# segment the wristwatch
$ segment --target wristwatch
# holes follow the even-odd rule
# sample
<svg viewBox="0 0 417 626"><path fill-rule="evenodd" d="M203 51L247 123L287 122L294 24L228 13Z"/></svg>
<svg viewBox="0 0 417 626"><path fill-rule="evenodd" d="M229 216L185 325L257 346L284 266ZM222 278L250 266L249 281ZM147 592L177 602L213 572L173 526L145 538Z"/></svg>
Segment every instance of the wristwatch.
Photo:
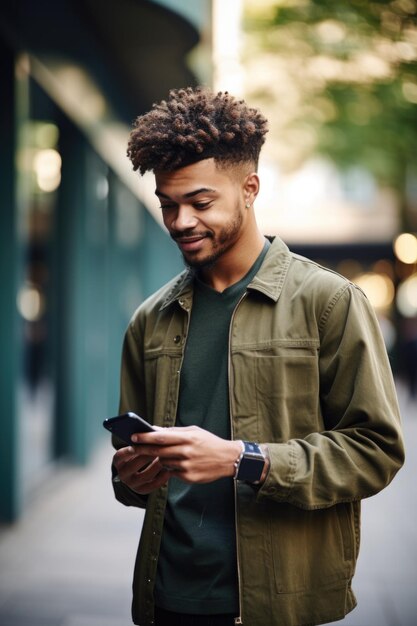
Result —
<svg viewBox="0 0 417 626"><path fill-rule="evenodd" d="M252 483L258 483L260 480L264 469L265 461L265 455L259 445L258 443L243 441L243 448L241 453L235 464L236 469L234 478L240 481L244 481Z"/></svg>

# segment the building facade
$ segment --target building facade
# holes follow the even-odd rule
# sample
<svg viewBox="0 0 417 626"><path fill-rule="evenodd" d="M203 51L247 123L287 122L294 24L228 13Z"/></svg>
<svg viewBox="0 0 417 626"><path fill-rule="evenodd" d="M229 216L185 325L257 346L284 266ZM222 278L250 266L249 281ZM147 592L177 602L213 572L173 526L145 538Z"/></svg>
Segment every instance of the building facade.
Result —
<svg viewBox="0 0 417 626"><path fill-rule="evenodd" d="M3 435L0 439L0 520L7 523L17 519L60 462L85 464L105 433L101 425L104 418L117 413L119 368L122 337L131 314L143 299L183 267L176 248L164 231L142 180L131 172L125 151L131 122L172 88L209 81L210 1L193 2L193 12L188 17L186 3L176 2L70 0L17 1L0 9L0 85L1 92L0 193L0 264L1 286L0 325L0 417Z"/></svg>

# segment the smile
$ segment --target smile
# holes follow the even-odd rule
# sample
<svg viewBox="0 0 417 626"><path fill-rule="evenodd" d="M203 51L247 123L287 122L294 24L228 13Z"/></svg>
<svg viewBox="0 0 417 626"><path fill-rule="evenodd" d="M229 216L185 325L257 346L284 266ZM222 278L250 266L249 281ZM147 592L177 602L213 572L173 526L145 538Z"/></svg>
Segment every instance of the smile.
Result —
<svg viewBox="0 0 417 626"><path fill-rule="evenodd" d="M176 237L175 240L177 244L183 252L189 252L198 250L202 247L203 243L206 238L205 234L201 235L198 235L186 237Z"/></svg>

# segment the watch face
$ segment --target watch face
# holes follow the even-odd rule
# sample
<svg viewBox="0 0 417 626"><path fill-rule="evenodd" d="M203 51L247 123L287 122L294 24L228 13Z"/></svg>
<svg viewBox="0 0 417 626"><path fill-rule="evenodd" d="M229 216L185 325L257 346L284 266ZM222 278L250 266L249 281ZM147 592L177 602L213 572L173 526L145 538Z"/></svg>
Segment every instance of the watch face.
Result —
<svg viewBox="0 0 417 626"><path fill-rule="evenodd" d="M239 465L239 469L237 475L237 480L252 482L258 482L261 478L265 462L265 457L257 444L250 444L251 447L254 446L256 447L248 453L247 448L247 442L245 442L245 451Z"/></svg>

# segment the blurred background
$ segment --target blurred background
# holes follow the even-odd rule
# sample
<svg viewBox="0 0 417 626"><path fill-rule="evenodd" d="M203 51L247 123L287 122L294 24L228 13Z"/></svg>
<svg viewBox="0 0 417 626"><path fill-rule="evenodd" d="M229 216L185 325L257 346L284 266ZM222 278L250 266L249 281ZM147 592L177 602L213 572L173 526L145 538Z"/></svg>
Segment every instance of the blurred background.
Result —
<svg viewBox="0 0 417 626"><path fill-rule="evenodd" d="M175 87L203 84L243 97L269 117L270 129L260 165L261 193L257 203L258 220L265 234L279 234L293 250L312 258L353 280L365 290L378 316L398 386L407 433L417 437L417 148L417 0L100 0L8 0L0 7L0 424L0 625L85 626L130 623L94 614L95 598L90 582L90 605L85 594L77 597L84 617L73 616L67 581L85 585L88 571L108 593L107 614L128 608L130 579L140 519L112 502L107 472L111 454L101 420L117 413L121 341L130 316L143 299L183 268L179 253L162 227L151 176L140 177L132 172L125 153L131 123ZM395 609L376 612L387 589L376 584L373 595L368 607L376 621L349 622L354 624L415 624ZM401 489L389 501L381 493L379 523L396 510L389 524L403 523ZM417 512L410 466L402 485ZM408 584L416 584L416 567L397 563ZM414 594L401 586L408 612L415 619ZM117 592L110 593L113 564L119 563ZM53 583L58 584L54 614L48 611ZM391 552L409 558L410 552L397 542ZM413 538L412 551L416 551L415 531L408 527L403 532ZM57 549L63 535L68 549L64 554ZM367 528L383 528L371 517ZM102 572L87 569L97 562Z"/></svg>

